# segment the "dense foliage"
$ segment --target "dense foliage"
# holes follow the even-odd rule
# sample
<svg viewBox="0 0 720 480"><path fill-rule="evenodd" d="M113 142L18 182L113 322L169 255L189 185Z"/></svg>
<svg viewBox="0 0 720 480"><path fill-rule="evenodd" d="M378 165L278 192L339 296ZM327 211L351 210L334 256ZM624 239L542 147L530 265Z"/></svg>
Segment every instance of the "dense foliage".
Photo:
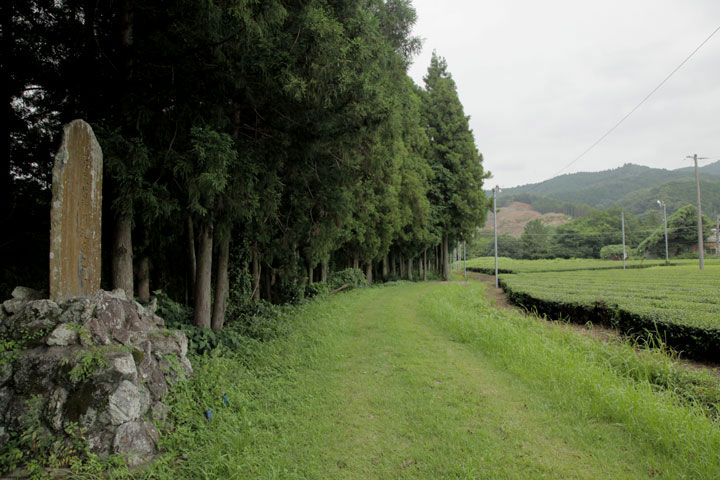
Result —
<svg viewBox="0 0 720 480"><path fill-rule="evenodd" d="M608 210L594 210L592 214L578 218L557 227L552 227L544 224L542 219L537 219L527 223L519 239L506 235L498 235L498 255L519 259L581 258L601 258L601 250L608 245L617 245L622 243L622 213L619 209L613 208ZM629 214L625 214L625 239L628 255L663 222L656 217L640 218ZM485 232L477 236L474 242L477 246L471 250L476 256L494 255L494 244L491 232ZM688 251L690 244L685 242L678 246L678 253Z"/></svg>
<svg viewBox="0 0 720 480"><path fill-rule="evenodd" d="M546 226L540 218L527 223L523 232L519 239L503 234L498 236L498 255L518 259L587 258L622 259L623 226L622 221L623 213L617 207L606 210L596 210L588 216L578 218L557 227ZM628 258L635 257L665 257L665 240L663 219L656 216L639 217L624 213L625 249ZM685 205L668 218L668 235L670 257L697 256L697 209L691 205ZM494 255L494 244L491 232L484 232L475 238L471 253L475 256L485 256ZM704 239L710 237L714 224L705 214L703 220Z"/></svg>
<svg viewBox="0 0 720 480"><path fill-rule="evenodd" d="M697 208L691 205L687 205L676 212L668 218L668 251L670 255L674 256L694 248L697 252L698 238L698 213ZM665 231L663 226L657 229L638 245L639 252L660 256L665 256ZM707 217L703 214L703 238L707 239L711 232L712 224Z"/></svg>
<svg viewBox="0 0 720 480"><path fill-rule="evenodd" d="M2 7L7 117L1 168L3 237L0 243L0 294L5 295L17 283L46 287L48 239L49 181L53 150L63 123L75 118L87 119L97 134L104 152L103 284L148 300L151 285L192 306L195 325L222 329L229 298L280 303L300 299L309 283L325 282L331 271L361 267L368 281L424 271L442 263L440 243L466 239L485 218L482 162L444 59L434 55L423 90L409 79L406 69L421 43L409 34L416 17L409 0L283 1L201 0L89 2L34 0L10 2Z"/></svg>

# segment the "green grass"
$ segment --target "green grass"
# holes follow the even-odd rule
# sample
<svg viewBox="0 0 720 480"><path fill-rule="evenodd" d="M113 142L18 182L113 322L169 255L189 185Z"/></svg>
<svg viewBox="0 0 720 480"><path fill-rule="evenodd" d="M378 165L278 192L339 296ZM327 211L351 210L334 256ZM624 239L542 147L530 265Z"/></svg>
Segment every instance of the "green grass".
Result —
<svg viewBox="0 0 720 480"><path fill-rule="evenodd" d="M139 478L285 478L488 478L613 478L718 478L720 474L720 431L703 410L677 395L671 383L660 389L649 377L673 378L674 366L667 358L651 353L637 354L629 346L599 343L539 320L489 308L480 284L459 285L432 282L365 289L306 304L295 310L285 336L249 345L238 355L194 357L195 377L177 387L170 399L173 411L172 430L163 433L164 456L148 470L134 474ZM202 411L212 408L215 419L206 422ZM102 478L125 475L118 470L96 476ZM228 393L231 407L223 407L221 394Z"/></svg>
<svg viewBox="0 0 720 480"><path fill-rule="evenodd" d="M645 353L649 358L640 360L627 345L604 344L576 335L569 330L546 327L541 321L498 310L488 311L486 304L471 290L448 290L439 303L434 297L426 300L426 308L435 320L460 341L473 345L490 358L496 367L513 375L547 401L557 417L563 420L553 426L566 433L577 421L576 438L588 449L602 448L593 440L604 436L602 426L619 435L614 441L630 440L648 468L644 475L638 470L633 478L658 472L670 478L717 478L720 473L720 460L716 454L720 439L718 427L697 408L684 406L672 391L674 387L659 390L651 379L658 371L637 377L637 373L655 362L671 371L677 367L659 358L659 353ZM613 448L600 453L608 459L615 453ZM617 445L622 451L629 447Z"/></svg>
<svg viewBox="0 0 720 480"><path fill-rule="evenodd" d="M622 261L591 259L562 259L540 260L522 260L500 257L498 261L498 267L501 273L526 273L589 270L622 269ZM478 257L467 261L468 268L478 269L487 273L494 273L494 257ZM637 260L633 259L625 261L628 268L637 268L664 265L664 259L653 259ZM671 265L697 265L699 260L685 259L671 259ZM720 265L720 260L713 258L708 258L705 262L709 265Z"/></svg>
<svg viewBox="0 0 720 480"><path fill-rule="evenodd" d="M523 292L537 298L591 305L597 302L614 305L627 311L650 317L663 322L707 328L720 328L720 265L707 265L702 272L695 266L686 265L671 267L656 267L645 269L633 269L625 271L581 271L502 275L502 281L510 289Z"/></svg>

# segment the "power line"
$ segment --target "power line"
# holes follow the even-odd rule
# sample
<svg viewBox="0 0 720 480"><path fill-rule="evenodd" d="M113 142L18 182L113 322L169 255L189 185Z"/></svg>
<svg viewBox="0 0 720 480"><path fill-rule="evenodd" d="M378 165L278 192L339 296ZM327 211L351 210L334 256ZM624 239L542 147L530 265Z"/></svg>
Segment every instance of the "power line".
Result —
<svg viewBox="0 0 720 480"><path fill-rule="evenodd" d="M615 231L609 232L599 232L589 233L573 231L573 232L532 233L523 233L524 236L537 237L552 237L559 236L567 238L581 238L606 237L616 235L620 235L620 233ZM627 236L632 236L646 234L651 234L657 232L662 232L662 224L661 226L653 229L644 229L629 231ZM695 225L690 227L669 227L669 233L694 232L696 229ZM480 231L489 235L491 232L487 230Z"/></svg>
<svg viewBox="0 0 720 480"><path fill-rule="evenodd" d="M589 147L578 156L574 160L554 174L551 178L553 178L574 164L592 150L614 131L628 118L637 110L656 92L681 68L720 30L720 26L719 26L704 40L668 75L648 94L628 113Z"/></svg>
<svg viewBox="0 0 720 480"><path fill-rule="evenodd" d="M620 125L636 111L655 93L681 68L720 30L719 26L706 38L673 70L649 93L628 113L591 145L573 160L550 177L550 180L554 178L574 164L592 150L619 127ZM720 159L720 156L712 156L706 159L711 160ZM534 188L531 187L523 193L526 193ZM537 186L545 182L540 182L533 185Z"/></svg>
<svg viewBox="0 0 720 480"><path fill-rule="evenodd" d="M654 94L704 46L720 29L719 25L710 35L706 38L673 70L649 93L628 113L623 117L597 140L572 161L564 167L551 176L551 179L556 177L565 170L574 164L592 150L606 138L611 134L628 118L636 111ZM706 157L702 160L714 160L715 155L710 157ZM554 234L533 234L540 236L550 236ZM528 193L534 189L531 187L523 193ZM534 185L535 189L543 182L541 182ZM643 232L641 231L634 233L637 234Z"/></svg>

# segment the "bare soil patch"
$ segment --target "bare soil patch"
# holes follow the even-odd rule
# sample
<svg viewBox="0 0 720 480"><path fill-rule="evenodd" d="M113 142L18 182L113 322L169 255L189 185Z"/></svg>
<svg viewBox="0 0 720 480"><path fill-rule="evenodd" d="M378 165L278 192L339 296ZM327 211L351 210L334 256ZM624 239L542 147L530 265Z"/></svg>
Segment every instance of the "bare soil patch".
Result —
<svg viewBox="0 0 720 480"><path fill-rule="evenodd" d="M467 271L468 277L481 282L485 285L485 296L492 306L499 308L512 310L517 312L524 313L524 311L510 302L501 288L495 288L495 279L493 275L490 275Z"/></svg>
<svg viewBox="0 0 720 480"><path fill-rule="evenodd" d="M507 234L518 237L523 233L526 224L539 218L547 226L558 226L570 221L570 217L562 213L555 213L551 212L544 214L532 209L530 204L519 202L513 202L506 206L498 209L498 232ZM494 221L492 212L490 212L485 227L481 230L492 230Z"/></svg>

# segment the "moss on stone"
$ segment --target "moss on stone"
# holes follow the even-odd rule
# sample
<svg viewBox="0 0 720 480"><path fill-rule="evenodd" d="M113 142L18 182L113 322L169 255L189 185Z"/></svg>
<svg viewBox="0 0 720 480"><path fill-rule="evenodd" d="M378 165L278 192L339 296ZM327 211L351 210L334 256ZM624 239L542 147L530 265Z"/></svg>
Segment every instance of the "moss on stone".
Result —
<svg viewBox="0 0 720 480"><path fill-rule="evenodd" d="M79 422L81 416L86 413L92 403L95 386L90 382L85 382L68 397L65 406L66 417L73 422Z"/></svg>
<svg viewBox="0 0 720 480"><path fill-rule="evenodd" d="M132 349L132 354L135 364L138 365L144 360L144 352L138 349Z"/></svg>

